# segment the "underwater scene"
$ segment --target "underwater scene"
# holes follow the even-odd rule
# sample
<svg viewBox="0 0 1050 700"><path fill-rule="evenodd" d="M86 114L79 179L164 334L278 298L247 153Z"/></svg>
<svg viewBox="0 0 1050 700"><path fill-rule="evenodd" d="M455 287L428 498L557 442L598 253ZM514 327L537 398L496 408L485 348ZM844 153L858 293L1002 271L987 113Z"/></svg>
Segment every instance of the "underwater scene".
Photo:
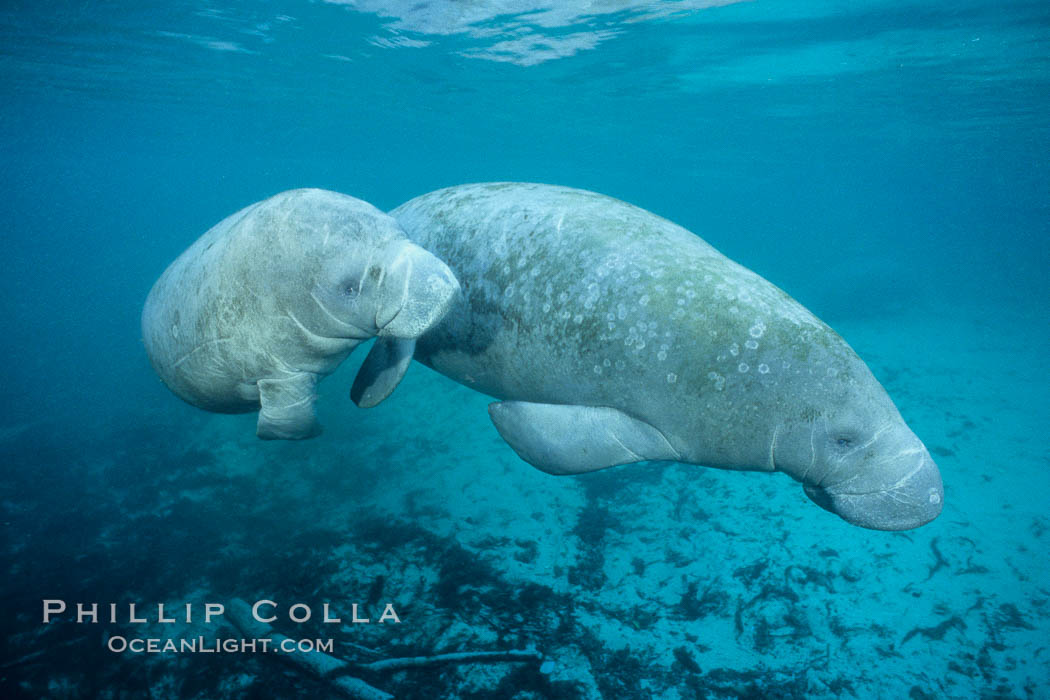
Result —
<svg viewBox="0 0 1050 700"><path fill-rule="evenodd" d="M0 6L0 217L4 231L0 348L0 698L688 699L693 698L1050 698L1050 251L1050 4L1042 0L604 0L197 0L34 3L14 0Z"/></svg>

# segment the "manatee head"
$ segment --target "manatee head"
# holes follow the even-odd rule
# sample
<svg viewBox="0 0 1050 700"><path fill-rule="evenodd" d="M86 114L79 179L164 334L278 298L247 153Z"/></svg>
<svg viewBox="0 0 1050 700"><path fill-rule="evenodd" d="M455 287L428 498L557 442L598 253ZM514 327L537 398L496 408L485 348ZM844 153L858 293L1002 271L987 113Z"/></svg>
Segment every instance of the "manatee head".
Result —
<svg viewBox="0 0 1050 700"><path fill-rule="evenodd" d="M460 287L454 275L441 260L407 240L395 220L366 202L334 192L308 189L282 193L280 205L284 225L275 227L280 236L274 242L280 254L275 257L288 262L276 271L285 307L296 310L297 318L308 332L318 337L362 341L377 336L414 340L444 317Z"/></svg>
<svg viewBox="0 0 1050 700"><path fill-rule="evenodd" d="M835 341L827 353L816 353L820 360L815 364L822 370L809 375L804 386L795 386L794 399L785 406L775 430L770 453L775 468L802 482L807 495L817 504L853 524L877 530L904 530L918 527L936 518L942 509L943 489L939 470L921 441L906 425L895 405L867 367L838 336L828 329Z"/></svg>
<svg viewBox="0 0 1050 700"><path fill-rule="evenodd" d="M332 317L336 331L343 325L347 337L364 339L375 336L405 339L416 339L440 320L448 310L460 286L451 271L441 260L418 246L403 239L394 239L379 243L366 249L357 248L348 254L325 262L312 293L319 307Z"/></svg>

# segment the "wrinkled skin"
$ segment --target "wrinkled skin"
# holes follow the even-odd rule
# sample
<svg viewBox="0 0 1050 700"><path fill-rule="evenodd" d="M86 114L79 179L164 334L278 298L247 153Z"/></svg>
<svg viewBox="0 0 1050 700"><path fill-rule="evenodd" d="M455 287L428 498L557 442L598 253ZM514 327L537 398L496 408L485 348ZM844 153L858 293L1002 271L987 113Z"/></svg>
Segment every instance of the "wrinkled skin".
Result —
<svg viewBox="0 0 1050 700"><path fill-rule="evenodd" d="M912 529L934 519L941 510L943 495L938 469L871 372L841 337L774 285L718 253L694 234L637 207L591 192L536 184L492 183L454 187L420 196L391 212L410 239L446 261L464 289L445 318L418 341L416 358L459 382L502 400L489 409L500 433L525 460L550 473L574 473L642 460L668 459L726 469L782 471L801 482L812 500L857 526L886 530Z"/></svg>
<svg viewBox="0 0 1050 700"><path fill-rule="evenodd" d="M333 371L359 343L376 336L411 342L443 317L459 287L453 275L439 259L407 241L391 217L360 200L325 190L305 189L283 192L232 215L207 232L172 263L150 291L142 315L143 338L154 369L169 388L187 402L210 411L233 413L261 410L258 436L269 439L304 439L321 432L313 416L314 387L320 379Z"/></svg>

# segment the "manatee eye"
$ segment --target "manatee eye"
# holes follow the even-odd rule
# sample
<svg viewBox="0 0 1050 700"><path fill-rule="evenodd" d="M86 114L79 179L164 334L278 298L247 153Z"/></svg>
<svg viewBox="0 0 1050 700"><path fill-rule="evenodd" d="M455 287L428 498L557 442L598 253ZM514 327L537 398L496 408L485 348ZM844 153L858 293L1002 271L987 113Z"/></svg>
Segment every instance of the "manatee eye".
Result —
<svg viewBox="0 0 1050 700"><path fill-rule="evenodd" d="M343 292L344 296L349 297L354 297L357 293L357 287L352 283L348 283L343 286Z"/></svg>
<svg viewBox="0 0 1050 700"><path fill-rule="evenodd" d="M853 438L849 436L842 435L837 437L835 441L836 446L843 449L848 448L852 446L854 442Z"/></svg>

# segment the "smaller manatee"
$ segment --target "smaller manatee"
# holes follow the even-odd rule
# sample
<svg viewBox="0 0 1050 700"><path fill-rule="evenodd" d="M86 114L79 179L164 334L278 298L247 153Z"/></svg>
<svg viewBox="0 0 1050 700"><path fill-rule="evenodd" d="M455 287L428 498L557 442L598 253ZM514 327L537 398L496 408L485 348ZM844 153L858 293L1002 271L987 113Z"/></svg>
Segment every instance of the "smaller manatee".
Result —
<svg viewBox="0 0 1050 700"><path fill-rule="evenodd" d="M407 240L395 220L364 201L318 188L283 192L231 215L203 235L169 266L149 292L142 314L143 339L152 365L165 384L180 398L201 409L226 413L259 411L257 435L264 439L306 439L321 433L313 409L317 381L334 371L358 344L376 336L386 339L366 360L354 384L354 399L365 406L379 403L396 387L411 361L416 339L443 318L460 286L445 263Z"/></svg>

